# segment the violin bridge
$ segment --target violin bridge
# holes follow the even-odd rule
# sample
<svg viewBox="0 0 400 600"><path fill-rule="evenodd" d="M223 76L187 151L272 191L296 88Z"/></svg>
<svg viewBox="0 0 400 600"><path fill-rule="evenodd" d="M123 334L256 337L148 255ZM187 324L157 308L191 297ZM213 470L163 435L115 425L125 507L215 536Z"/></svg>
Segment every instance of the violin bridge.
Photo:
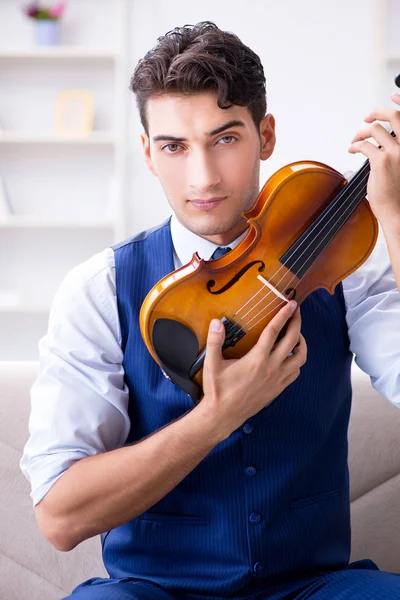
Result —
<svg viewBox="0 0 400 600"><path fill-rule="evenodd" d="M286 302L289 302L289 299L287 298L280 292L274 287L264 278L260 275L258 275L257 278L276 295L280 298Z"/></svg>

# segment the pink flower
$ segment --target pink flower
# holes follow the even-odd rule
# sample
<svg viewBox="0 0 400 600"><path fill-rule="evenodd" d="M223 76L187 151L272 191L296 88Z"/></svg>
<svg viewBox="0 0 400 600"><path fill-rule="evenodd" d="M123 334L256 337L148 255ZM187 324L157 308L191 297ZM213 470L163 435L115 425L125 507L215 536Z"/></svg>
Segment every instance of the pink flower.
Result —
<svg viewBox="0 0 400 600"><path fill-rule="evenodd" d="M25 13L28 17L35 18L39 10L39 6L37 2L34 2L29 5L25 7L23 9Z"/></svg>
<svg viewBox="0 0 400 600"><path fill-rule="evenodd" d="M66 2L60 1L62 2L59 2L50 9L49 14L52 18L59 18L62 16L65 9Z"/></svg>

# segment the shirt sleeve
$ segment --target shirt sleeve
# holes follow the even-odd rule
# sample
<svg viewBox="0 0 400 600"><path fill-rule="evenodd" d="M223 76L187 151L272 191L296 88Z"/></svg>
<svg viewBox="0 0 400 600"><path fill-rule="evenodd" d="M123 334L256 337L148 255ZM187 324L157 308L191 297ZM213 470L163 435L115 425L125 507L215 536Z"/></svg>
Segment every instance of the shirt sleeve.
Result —
<svg viewBox="0 0 400 600"><path fill-rule="evenodd" d="M350 349L355 355L355 360L358 366L369 375L375 389L400 408L400 294L396 284L384 235L380 227L376 246L371 254L361 267L343 281L343 288L346 307L346 317L350 341Z"/></svg>
<svg viewBox="0 0 400 600"><path fill-rule="evenodd" d="M114 449L124 444L130 429L128 406L129 392L124 382L123 355L120 344L120 334L116 295L114 254L112 249L108 248L72 270L64 279L55 296L50 314L47 334L39 341L40 364L38 376L31 390L31 413L29 421L29 435L20 464L23 473L30 481L34 506L40 501L59 477L75 462L82 458Z"/></svg>

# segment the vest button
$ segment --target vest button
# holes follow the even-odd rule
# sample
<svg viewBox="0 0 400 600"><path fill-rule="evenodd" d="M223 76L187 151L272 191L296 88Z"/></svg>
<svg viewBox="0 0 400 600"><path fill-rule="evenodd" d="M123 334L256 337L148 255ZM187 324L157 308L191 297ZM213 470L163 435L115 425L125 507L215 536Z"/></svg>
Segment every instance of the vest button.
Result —
<svg viewBox="0 0 400 600"><path fill-rule="evenodd" d="M254 524L258 524L261 520L261 516L260 515L256 513L252 513L249 517L249 519L250 523Z"/></svg>
<svg viewBox="0 0 400 600"><path fill-rule="evenodd" d="M252 424L250 423L246 423L245 425L244 423L243 429L242 427L244 433L247 434L253 433L252 432L254 428Z"/></svg>
<svg viewBox="0 0 400 600"><path fill-rule="evenodd" d="M245 468L245 471L246 475L250 476L254 476L256 473L256 468L252 466L249 466Z"/></svg>
<svg viewBox="0 0 400 600"><path fill-rule="evenodd" d="M258 563L255 563L253 568L255 573L261 573L264 569L265 568L263 564L260 562L256 562Z"/></svg>

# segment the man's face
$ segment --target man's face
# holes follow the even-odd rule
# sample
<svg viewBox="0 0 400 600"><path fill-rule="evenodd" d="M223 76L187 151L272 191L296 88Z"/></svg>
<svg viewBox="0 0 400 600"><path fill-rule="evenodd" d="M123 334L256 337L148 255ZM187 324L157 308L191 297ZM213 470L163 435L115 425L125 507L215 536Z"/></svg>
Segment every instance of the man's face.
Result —
<svg viewBox="0 0 400 600"><path fill-rule="evenodd" d="M216 95L212 93L202 93L197 95L166 94L150 97L147 106L149 135L143 134L142 138L147 163L150 169L159 179L166 196L179 221L189 230L220 245L228 244L245 230L246 223L241 214L253 205L259 191L259 173L260 159L266 159L271 155L275 144L274 119L271 114L265 117L258 132L248 108L235 105L227 109L218 108Z"/></svg>

